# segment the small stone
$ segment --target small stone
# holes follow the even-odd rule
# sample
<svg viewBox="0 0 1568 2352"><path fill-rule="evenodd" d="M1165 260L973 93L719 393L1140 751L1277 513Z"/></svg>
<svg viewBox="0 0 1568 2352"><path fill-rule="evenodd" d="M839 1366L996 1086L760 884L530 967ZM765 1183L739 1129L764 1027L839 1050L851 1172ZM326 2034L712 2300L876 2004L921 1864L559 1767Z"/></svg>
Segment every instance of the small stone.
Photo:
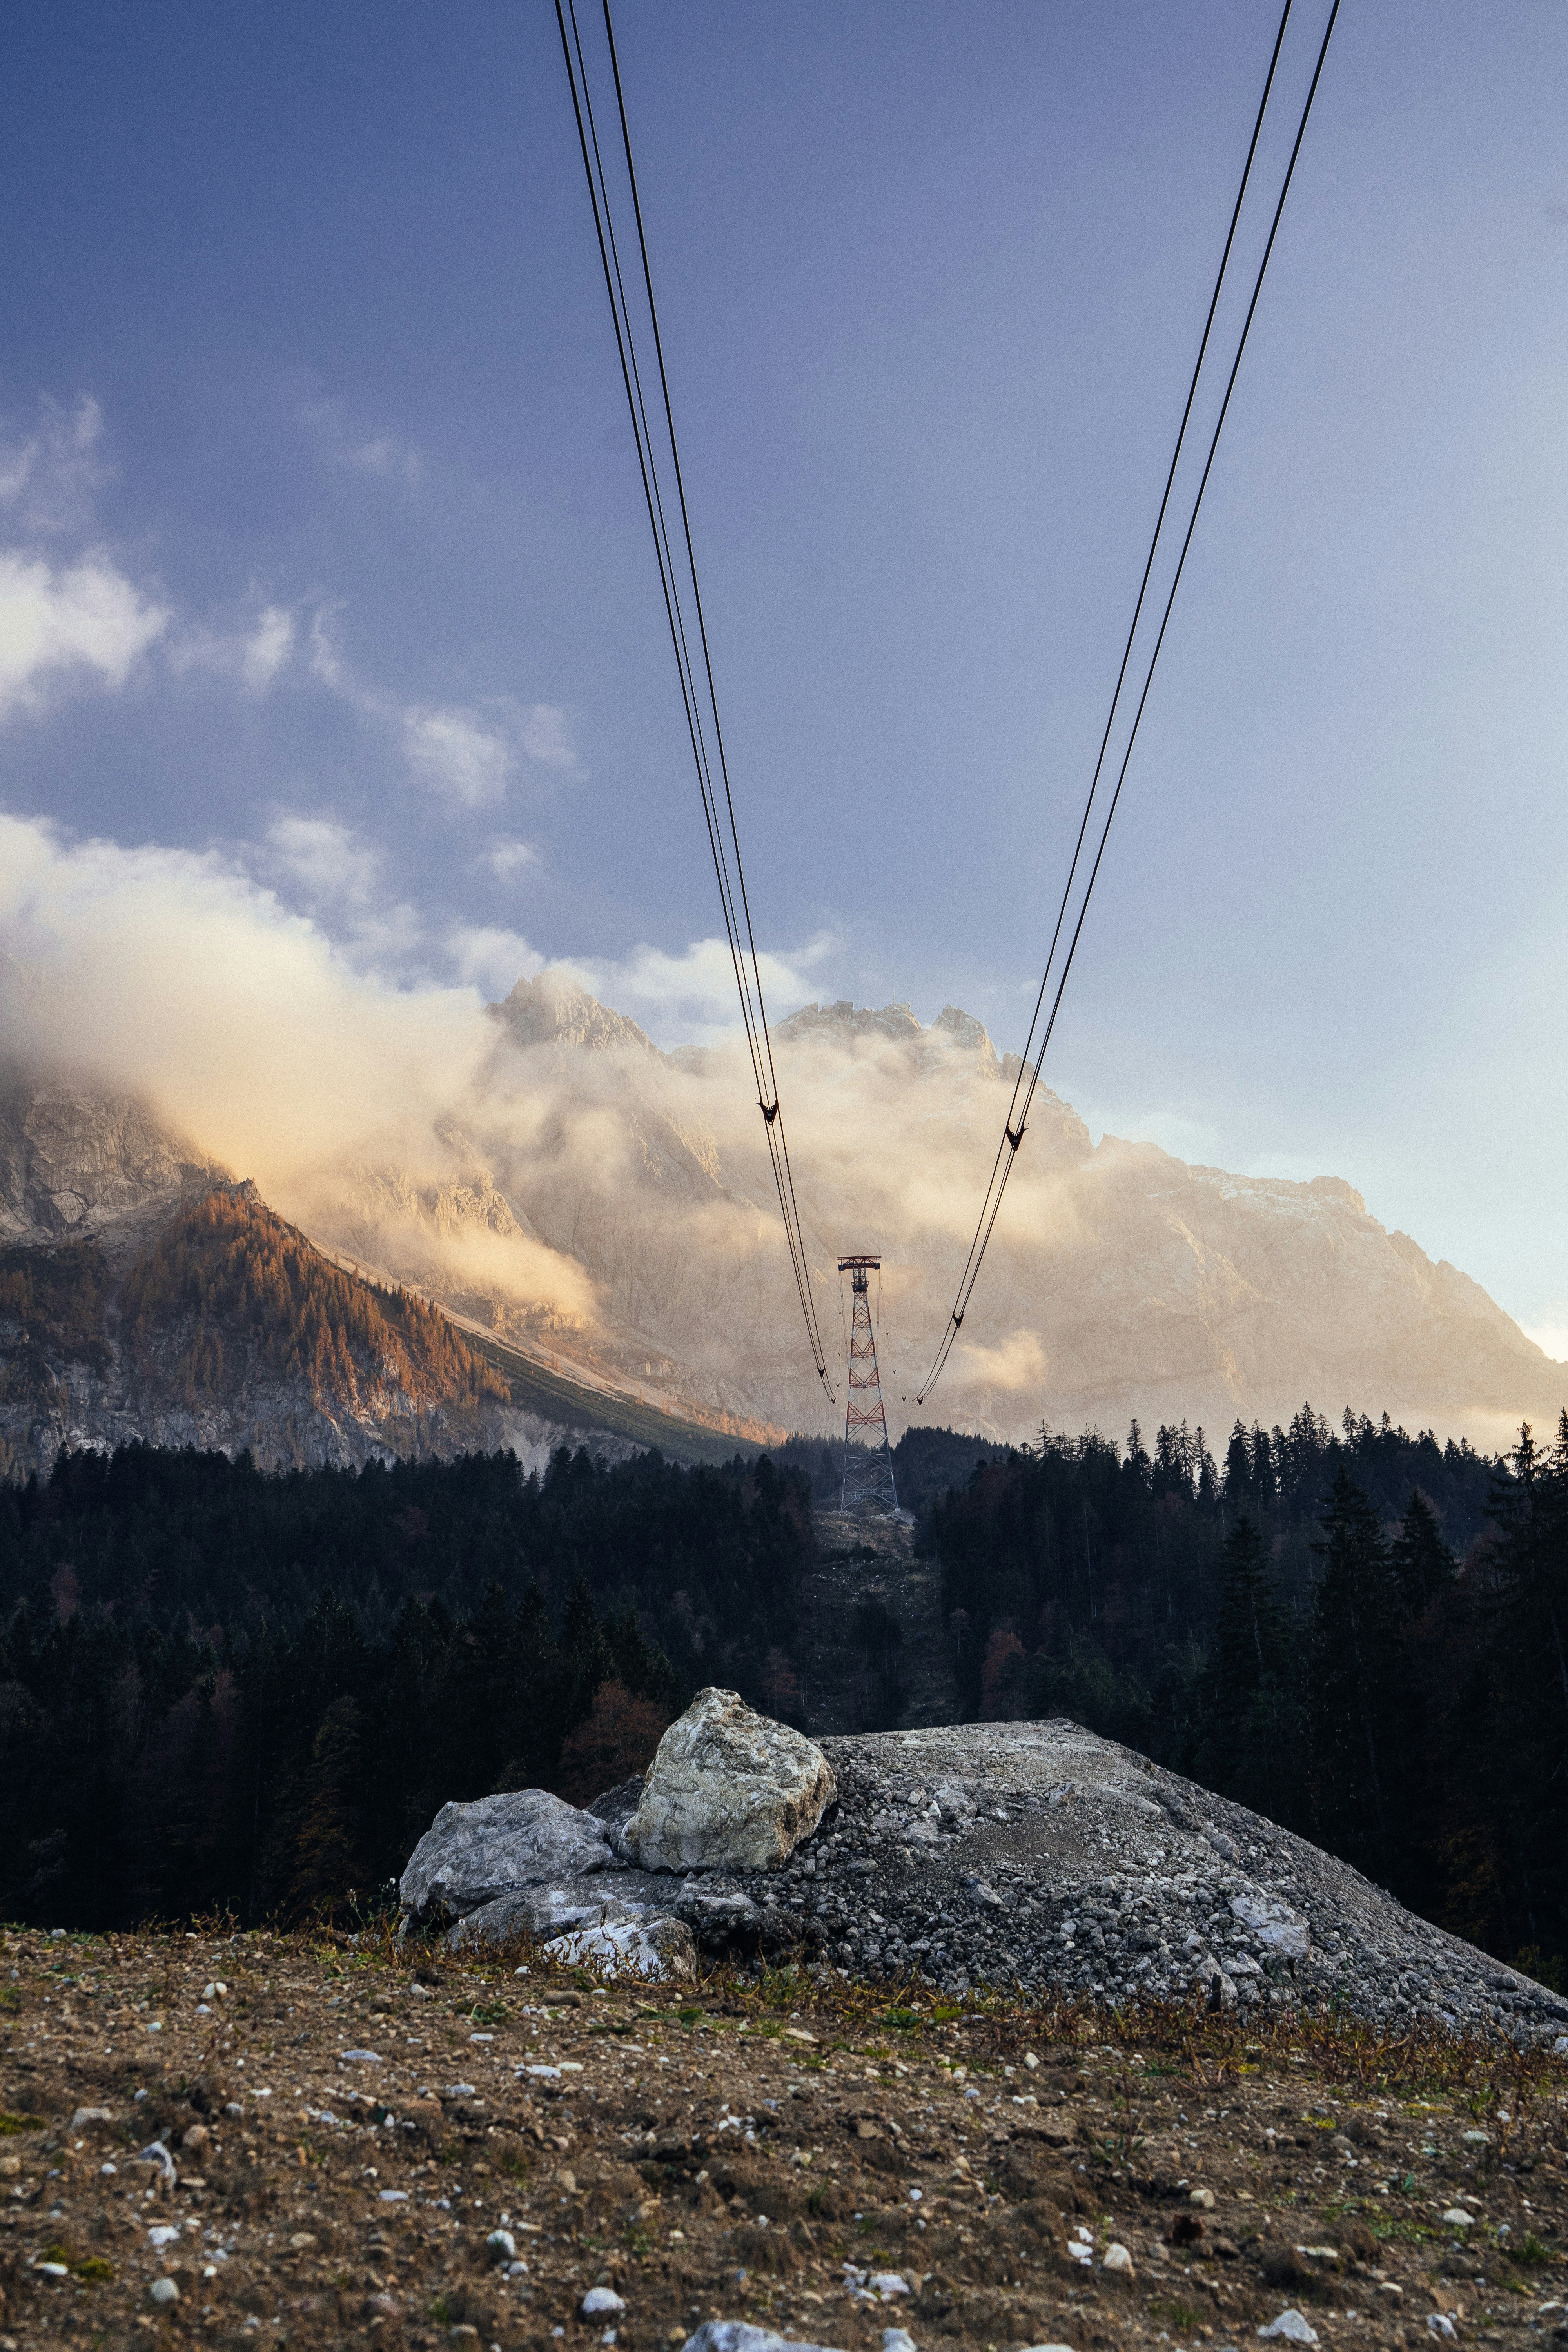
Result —
<svg viewBox="0 0 1568 2352"><path fill-rule="evenodd" d="M112 2113L108 2107L79 2107L73 2115L68 2128L72 2135L79 2135L95 2125L112 2123Z"/></svg>
<svg viewBox="0 0 1568 2352"><path fill-rule="evenodd" d="M1188 2203L1207 2212L1215 2210L1216 2200L1214 2190L1205 2187L1200 2187L1191 2190Z"/></svg>
<svg viewBox="0 0 1568 2352"><path fill-rule="evenodd" d="M1102 2268L1105 2272L1123 2274L1131 2278L1134 2273L1134 2266L1131 2255L1126 2246L1118 2242L1113 2242L1108 2248L1102 2261Z"/></svg>
<svg viewBox="0 0 1568 2352"><path fill-rule="evenodd" d="M210 2136L208 2127L202 2124L198 2123L190 2126L182 2136L181 2146L192 2149L199 2149L206 2144Z"/></svg>
<svg viewBox="0 0 1568 2352"><path fill-rule="evenodd" d="M1426 2324L1428 2333L1436 2338L1452 2340L1457 2339L1457 2331L1451 2318L1445 2313L1428 2314Z"/></svg>
<svg viewBox="0 0 1568 2352"><path fill-rule="evenodd" d="M882 2352L917 2352L912 2336L903 2328L890 2327L883 2329L881 2338Z"/></svg>
<svg viewBox="0 0 1568 2352"><path fill-rule="evenodd" d="M1467 2229L1473 2227L1474 2216L1464 2209L1456 2206L1446 2210L1441 2217L1443 2223L1447 2225Z"/></svg>
<svg viewBox="0 0 1568 2352"><path fill-rule="evenodd" d="M1310 2347L1318 2345L1320 2340L1315 2331L1300 2311L1294 2307L1287 2307L1273 2322L1259 2326L1256 2333L1261 2338L1271 2338Z"/></svg>
<svg viewBox="0 0 1568 2352"><path fill-rule="evenodd" d="M180 2300L180 2290L174 2278L163 2276L152 2282L148 2290L150 2299L156 2305L162 2307L172 2306Z"/></svg>
<svg viewBox="0 0 1568 2352"><path fill-rule="evenodd" d="M580 2308L582 2315L588 2318L613 2317L623 2314L626 2308L625 2301L613 2289L603 2286L594 2286L584 2294Z"/></svg>
<svg viewBox="0 0 1568 2352"><path fill-rule="evenodd" d="M489 2233L486 2241L487 2251L494 2260L509 2263L516 2259L517 2252L515 2238L510 2231L499 2228Z"/></svg>

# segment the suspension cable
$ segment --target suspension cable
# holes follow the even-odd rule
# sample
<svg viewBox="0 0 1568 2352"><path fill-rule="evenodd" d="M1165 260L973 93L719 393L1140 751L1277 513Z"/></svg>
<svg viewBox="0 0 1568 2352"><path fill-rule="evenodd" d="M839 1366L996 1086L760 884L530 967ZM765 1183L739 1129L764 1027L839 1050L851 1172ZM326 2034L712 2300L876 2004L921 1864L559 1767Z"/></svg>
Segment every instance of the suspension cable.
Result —
<svg viewBox="0 0 1568 2352"><path fill-rule="evenodd" d="M1339 11L1340 0L1333 0L1283 178L1157 633L1147 664L1131 725L1037 1055L1032 1052L1104 763L1199 382L1290 13L1291 0L1286 0L1267 76L1118 677L1022 1059L973 1237L959 1279L954 1304L932 1363L915 1402L923 1404L941 1375L963 1322L1026 1129L1032 1102L1078 947L1165 636Z"/></svg>
<svg viewBox="0 0 1568 2352"><path fill-rule="evenodd" d="M795 1189L730 780L622 82L608 1L601 1L646 308L657 368L665 452L679 521L679 550L668 519L658 446L645 394L630 305L574 0L555 0L555 10L656 557L753 1079L795 1285L818 1378L831 1401L835 1392L826 1365ZM683 588L689 596L695 629L689 632Z"/></svg>

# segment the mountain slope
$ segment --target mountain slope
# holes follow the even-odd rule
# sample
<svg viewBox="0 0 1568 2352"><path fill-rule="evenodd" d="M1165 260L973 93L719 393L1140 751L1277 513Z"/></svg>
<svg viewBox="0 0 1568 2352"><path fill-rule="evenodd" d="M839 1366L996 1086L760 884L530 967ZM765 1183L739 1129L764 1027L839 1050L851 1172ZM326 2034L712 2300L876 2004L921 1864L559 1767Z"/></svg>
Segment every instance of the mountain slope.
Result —
<svg viewBox="0 0 1568 2352"><path fill-rule="evenodd" d="M1335 1414L1345 1405L1495 1444L1523 1416L1555 1415L1568 1380L1470 1278L1378 1222L1347 1182L1244 1178L1182 1162L1152 1145L1106 1137L1097 1148L1073 1108L1043 1086L984 1274L935 1402L942 1416L1015 1440L1038 1427L1192 1420L1223 1431L1236 1417L1286 1422L1306 1399ZM403 1171L360 1170L320 1186L300 1214L309 1229L444 1298L505 1337L567 1340L584 1360L774 1424L832 1428L805 1346L747 1073L731 1048L662 1054L642 1032L562 980L543 974L490 1010L496 1039L483 1084L443 1138L444 1173L419 1194ZM866 1248L883 1254L878 1339L895 1434L931 1359L952 1297L1015 1072L977 1021L951 1005L927 1028L903 1005L867 1008L809 1005L773 1033L819 1319L839 1342L838 1255Z"/></svg>

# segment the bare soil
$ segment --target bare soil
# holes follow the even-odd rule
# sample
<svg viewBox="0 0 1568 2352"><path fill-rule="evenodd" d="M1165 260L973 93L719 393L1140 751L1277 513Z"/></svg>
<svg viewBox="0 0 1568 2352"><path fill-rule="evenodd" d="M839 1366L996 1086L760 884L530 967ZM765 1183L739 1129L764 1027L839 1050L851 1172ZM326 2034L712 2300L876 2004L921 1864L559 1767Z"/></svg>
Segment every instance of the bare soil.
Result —
<svg viewBox="0 0 1568 2352"><path fill-rule="evenodd" d="M1355 2020L1215 2016L1165 2006L1135 2012L847 1985L827 1972L719 1973L689 1986L603 1986L514 1949L474 1968L370 1938L169 1934L60 1939L16 1931L0 1941L0 2347L325 2345L672 2347L706 2317L739 2318L848 2352L878 2352L885 2327L906 2327L922 2352L1007 2352L1023 2346L1237 2346L1294 2306L1325 2346L1402 2346L1515 2334L1564 2343L1568 2066L1540 2050L1422 2032L1394 2042ZM595 2285L620 2296L625 2310L588 2320L580 2305Z"/></svg>

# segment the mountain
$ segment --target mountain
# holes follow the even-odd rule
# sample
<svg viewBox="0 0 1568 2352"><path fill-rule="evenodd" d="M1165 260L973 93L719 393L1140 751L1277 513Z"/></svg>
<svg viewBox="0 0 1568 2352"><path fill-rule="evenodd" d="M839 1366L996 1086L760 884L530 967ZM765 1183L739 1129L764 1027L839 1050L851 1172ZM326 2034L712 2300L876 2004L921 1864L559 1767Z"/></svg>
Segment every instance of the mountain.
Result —
<svg viewBox="0 0 1568 2352"><path fill-rule="evenodd" d="M378 1283L335 1262L200 1150L166 1130L145 1104L76 1084L40 1083L15 1071L0 1088L0 1476L47 1467L63 1445L106 1447L132 1440L249 1453L266 1468L331 1465L510 1445L537 1467L558 1444L585 1440L614 1459L653 1444L683 1459L726 1459L757 1434L734 1424L688 1425L635 1400L597 1392L477 1331L397 1284ZM452 1204L458 1221L498 1217L492 1189L478 1184Z"/></svg>
<svg viewBox="0 0 1568 2352"><path fill-rule="evenodd" d="M942 1384L925 1411L1005 1439L1038 1429L1192 1420L1223 1433L1236 1418L1286 1423L1306 1399L1500 1444L1521 1417L1556 1416L1568 1378L1468 1276L1380 1223L1345 1181L1249 1178L1184 1163L1150 1143L1091 1138L1073 1108L1043 1085L984 1274ZM830 1431L837 1418L818 1390L805 1346L747 1066L731 1046L663 1054L642 1031L564 981L544 973L489 1010L496 1036L483 1080L445 1136L445 1179L418 1190L394 1171L363 1171L316 1195L303 1223L524 1343L567 1346L582 1362L774 1424ZM881 1252L879 1341L894 1433L906 1421L945 1323L1018 1061L998 1055L982 1024L952 1005L924 1027L906 1004L872 1008L810 1004L773 1035L817 1308L842 1399L839 1254Z"/></svg>
<svg viewBox="0 0 1568 2352"><path fill-rule="evenodd" d="M613 1452L656 1442L689 1459L843 1426L842 1254L880 1252L877 1331L892 1429L937 1419L1005 1441L1055 1427L1201 1423L1214 1442L1236 1419L1288 1423L1305 1400L1500 1444L1521 1418L1555 1418L1568 1379L1470 1278L1379 1222L1342 1179L1256 1179L1184 1163L1151 1144L1091 1137L1073 1108L1043 1085L980 1284L941 1384L923 1409L912 1403L944 1327L1015 1075L977 1020L950 1005L927 1027L905 1006L807 1005L773 1033L817 1316L829 1349L837 1402L819 1389L804 1339L748 1063L734 1045L663 1053L644 1031L562 977L545 972L487 1010L478 1077L454 1083L446 1109L358 1161L300 1168L261 1201L131 1098L17 1073L0 1093L0 1268L26 1309L0 1312L0 1437L17 1461L42 1459L68 1433L103 1443L119 1433L258 1448L259 1459L330 1460L490 1441L503 1428L524 1452L593 1432ZM291 1307L277 1327L260 1302L287 1267ZM450 1347L416 1308L438 1304L458 1327Z"/></svg>

